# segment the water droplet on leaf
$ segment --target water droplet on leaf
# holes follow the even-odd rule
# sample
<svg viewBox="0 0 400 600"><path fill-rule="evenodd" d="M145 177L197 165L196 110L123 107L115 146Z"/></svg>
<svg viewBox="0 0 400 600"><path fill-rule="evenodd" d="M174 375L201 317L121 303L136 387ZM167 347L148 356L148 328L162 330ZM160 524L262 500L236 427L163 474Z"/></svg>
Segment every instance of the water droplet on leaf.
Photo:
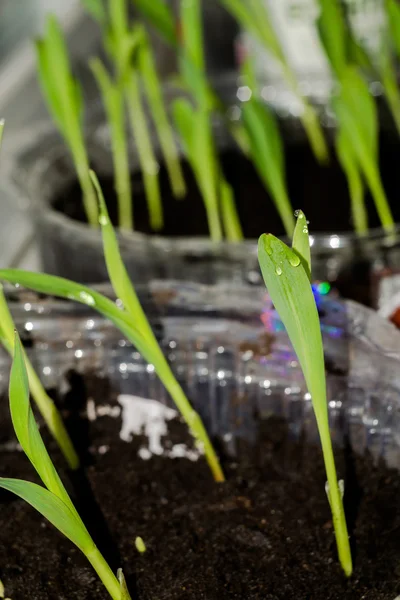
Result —
<svg viewBox="0 0 400 600"><path fill-rule="evenodd" d="M300 265L300 258L296 255L293 256L289 258L289 263L294 267L296 267Z"/></svg>
<svg viewBox="0 0 400 600"><path fill-rule="evenodd" d="M95 300L92 295L88 293L85 291L81 291L79 294L79 296L82 301L90 306L94 306L96 304Z"/></svg>
<svg viewBox="0 0 400 600"><path fill-rule="evenodd" d="M108 225L109 221L109 219L104 215L100 215L99 220L100 225L104 226Z"/></svg>
<svg viewBox="0 0 400 600"><path fill-rule="evenodd" d="M276 273L278 276L282 275L282 269L280 267L276 267Z"/></svg>

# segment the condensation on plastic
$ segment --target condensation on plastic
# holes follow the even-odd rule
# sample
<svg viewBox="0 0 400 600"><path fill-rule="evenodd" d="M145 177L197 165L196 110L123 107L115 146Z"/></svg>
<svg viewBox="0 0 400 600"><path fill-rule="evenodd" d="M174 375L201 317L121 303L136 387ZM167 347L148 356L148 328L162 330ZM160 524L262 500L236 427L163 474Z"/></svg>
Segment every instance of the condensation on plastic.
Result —
<svg viewBox="0 0 400 600"><path fill-rule="evenodd" d="M139 294L176 376L213 435L218 435L233 449L238 438L255 439L259 420L272 414L287 417L290 434L297 437L304 430L311 441L317 441L318 437L310 397L306 390L302 374L290 343L277 314L272 310L267 294L259 289L229 286L209 286L158 281L139 289ZM400 332L374 312L353 302L338 302L316 296L321 318L328 377L328 399L333 438L339 444L349 435L354 448L361 452L368 447L375 458L384 457L390 465L400 467ZM32 340L31 357L46 387L63 388L65 374L72 368L83 374L93 373L110 380L115 394L129 394L170 404L170 400L150 365L146 364L137 352L111 324L87 307L62 301L40 300L35 294L19 290L10 293L11 308L20 331ZM0 390L6 392L10 362L3 352L0 356Z"/></svg>

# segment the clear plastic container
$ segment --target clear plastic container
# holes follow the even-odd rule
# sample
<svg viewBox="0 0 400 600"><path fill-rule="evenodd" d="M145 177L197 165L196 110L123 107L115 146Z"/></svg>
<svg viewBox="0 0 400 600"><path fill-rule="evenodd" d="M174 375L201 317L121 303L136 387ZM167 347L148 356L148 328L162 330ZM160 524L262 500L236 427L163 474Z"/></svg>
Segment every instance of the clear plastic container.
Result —
<svg viewBox="0 0 400 600"><path fill-rule="evenodd" d="M175 373L212 434L221 437L233 451L237 437L255 441L259 420L272 415L287 417L292 435L297 436L303 430L313 442L318 439L311 403L300 368L279 318L271 308L267 294L259 289L230 286L208 286L161 281L139 288L139 294ZM368 447L376 457L384 457L393 465L400 466L400 334L394 327L371 310L351 302L338 302L317 296L323 332L328 379L328 401L333 435L336 443L341 443L345 434L350 434L354 447L361 452ZM87 307L68 302L38 299L35 294L18 290L11 293L11 308L21 333L29 336L31 343L30 355L46 387L65 391L68 372L72 369L86 377L97 375L109 384L113 400L100 406L94 397L88 407L90 419L118 418L123 436L124 408L120 395L127 394L144 401L153 400L167 406L171 402L153 370L111 324ZM3 352L0 356L0 393L6 393L10 361ZM101 447L101 438L95 442Z"/></svg>
<svg viewBox="0 0 400 600"><path fill-rule="evenodd" d="M75 179L75 171L63 143L54 132L48 132L21 154L13 173L13 178L21 193L29 199L36 230L36 241L39 247L44 271L80 282L99 283L108 280L100 231L70 218L51 207L55 197ZM121 254L133 281L137 284L146 283L155 278L212 284L228 283L233 284L262 285L257 256L257 240L247 240L241 243L213 242L208 238L194 237L170 237L132 232L118 232ZM381 229L371 230L367 237L360 239L353 233L334 232L311 235L314 281L330 284L320 289L328 290L330 285L342 295L369 305L377 305L375 266L380 261L380 272L389 262L392 270L400 266L400 256L393 241L396 236L388 236ZM107 129L103 126L96 126L96 133L91 138L88 145L94 168L104 176L112 175L112 163L107 141ZM229 141L221 126L217 131L218 144L222 148L228 147ZM131 157L133 170L137 169L137 155L133 147Z"/></svg>

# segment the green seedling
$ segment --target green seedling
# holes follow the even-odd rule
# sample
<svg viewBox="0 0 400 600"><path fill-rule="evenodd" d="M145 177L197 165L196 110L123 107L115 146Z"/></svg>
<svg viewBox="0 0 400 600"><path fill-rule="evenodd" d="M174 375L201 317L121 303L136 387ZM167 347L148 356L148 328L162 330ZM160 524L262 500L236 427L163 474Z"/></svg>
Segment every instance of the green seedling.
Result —
<svg viewBox="0 0 400 600"><path fill-rule="evenodd" d="M206 457L214 476L217 481L222 481L224 477L217 457L199 415L194 411L184 393L175 378L153 332L124 266L120 253L116 236L109 217L101 189L95 174L91 171L91 175L99 200L100 224L102 229L104 253L109 277L116 295L123 303L125 313L131 323L135 323L135 327L141 338L139 347L138 336L129 338L138 348L145 359L153 364L161 380L173 399L195 438L204 450Z"/></svg>
<svg viewBox="0 0 400 600"><path fill-rule="evenodd" d="M72 156L82 190L84 206L89 223L93 226L98 225L97 205L92 186L88 176L89 164L85 143L82 123L83 101L79 84L72 74L65 42L62 31L55 17L50 15L47 20L46 28L44 37L36 42L36 48L38 71L42 91L52 117L68 146Z"/></svg>
<svg viewBox="0 0 400 600"><path fill-rule="evenodd" d="M260 237L258 249L259 261L266 287L273 303L285 327L301 366L309 393L311 397L321 442L327 478L328 497L331 509L339 559L346 576L350 576L352 572L352 560L342 498L337 477L329 425L323 345L318 312L310 282L311 265L310 258L308 227L304 214L299 210L292 248L290 248L273 235L265 234Z"/></svg>
<svg viewBox="0 0 400 600"><path fill-rule="evenodd" d="M346 73L348 65L353 63L356 58L354 52L356 48L361 49L354 41L343 14L342 8L336 0L319 0L320 15L317 22L320 38L334 74L340 84ZM352 141L344 127L340 131L336 138L336 153L347 179L351 203L353 220L356 231L360 236L365 235L368 230L368 220L364 196L364 187L358 162L352 146Z"/></svg>
<svg viewBox="0 0 400 600"><path fill-rule="evenodd" d="M292 236L294 226L293 212L288 194L286 182L284 150L281 136L276 119L267 106L256 97L256 93L253 91L250 99L244 103L242 110L243 122L247 132L250 145L250 155L260 177L273 200L283 223L287 235ZM245 61L243 68L244 81L254 90L256 89L254 72L250 61Z"/></svg>
<svg viewBox="0 0 400 600"><path fill-rule="evenodd" d="M400 56L400 6L397 0L386 0L385 2L386 12L388 20L389 29L391 38L398 56Z"/></svg>
<svg viewBox="0 0 400 600"><path fill-rule="evenodd" d="M97 81L103 100L110 129L114 170L115 188L118 200L118 223L120 228L129 230L134 228L134 224L132 206L132 191L130 175L130 168L128 154L127 138L125 127L124 94L121 84L113 80L100 60L96 58L90 62L91 69Z"/></svg>
<svg viewBox="0 0 400 600"><path fill-rule="evenodd" d="M378 121L376 104L369 91L366 83L355 67L349 65L342 73L340 83L340 90L338 96L333 99L333 107L338 120L339 128L339 135L345 135L348 152L352 156L352 160L357 162L357 167L365 180L370 190L376 206L377 212L383 227L386 231L391 232L394 228L394 221L382 182L379 169L378 156Z"/></svg>
<svg viewBox="0 0 400 600"><path fill-rule="evenodd" d="M368 86L354 63L354 49L357 45L347 29L342 10L336 1L319 0L321 10L318 25L321 39L333 70L340 86L339 94L331 102L338 121L338 136L336 142L337 155L347 176L351 198L353 218L356 230L361 235L365 235L368 225L364 202L363 178L367 184L373 197L382 226L389 232L393 229L394 224L388 201L381 180L378 161L378 121L376 103L369 91ZM362 49L359 47L358 56L362 55ZM363 64L369 61L365 58Z"/></svg>
<svg viewBox="0 0 400 600"><path fill-rule="evenodd" d="M114 289L124 304L124 309L119 308L116 304L103 295L88 287L59 277L15 269L0 269L0 279L43 293L79 302L90 307L109 319L136 348L147 362L153 365L157 374L174 401L202 450L216 481L224 481L224 476L216 454L199 415L194 411L171 369L153 333L134 290L130 282L120 256L117 241L106 211L104 202L101 197L102 210L100 219L104 242L105 254L110 276Z"/></svg>
<svg viewBox="0 0 400 600"><path fill-rule="evenodd" d="M163 226L163 214L159 181L159 166L151 143L151 139L141 95L140 80L137 57L141 39L140 31L131 27L129 21L127 0L108 0L106 9L102 0L96 0L102 8L93 10L90 6L86 5L91 15L96 17L102 30L104 47L113 64L117 89L122 98L118 98L118 108L123 97L124 98L133 135L136 143L143 179L149 214L150 224L153 230L160 230Z"/></svg>
<svg viewBox="0 0 400 600"><path fill-rule="evenodd" d="M307 99L303 97L299 91L299 86L295 75L287 61L269 18L267 9L264 0L250 0L246 3L241 0L220 0L223 6L235 17L239 24L259 41L272 55L281 67L282 74L292 92L301 105L302 111L300 118L309 140L313 151L319 162L326 163L329 157L327 144L317 114Z"/></svg>
<svg viewBox="0 0 400 600"><path fill-rule="evenodd" d="M25 356L26 364L29 377L29 384L32 395L41 414L52 435L59 446L71 469L75 469L79 467L79 460L69 436L59 413L53 401L47 394L29 359ZM14 350L14 337L15 325L7 304L2 285L0 285L0 342L12 357ZM4 128L4 120L0 120L0 150Z"/></svg>
<svg viewBox="0 0 400 600"><path fill-rule="evenodd" d="M233 189L221 175L218 183L220 187L219 191L220 195L221 215L225 236L229 242L241 242L244 237L236 207Z"/></svg>
<svg viewBox="0 0 400 600"><path fill-rule="evenodd" d="M16 333L14 347L14 358L11 370L9 391L11 415L14 429L18 440L24 452L40 477L44 487L31 482L16 479L0 478L0 487L15 494L28 503L42 515L66 537L76 545L91 563L113 600L130 599L123 577L118 581L95 544L75 508L54 466L46 449L40 434L29 401L29 393L28 376L24 360L23 347Z"/></svg>
<svg viewBox="0 0 400 600"><path fill-rule="evenodd" d="M368 214L366 209L364 192L365 190L362 178L356 157L353 150L351 140L349 140L345 130L341 129L336 137L336 150L337 156L348 181L349 192L351 203L351 208L355 230L359 236L365 236L368 232Z"/></svg>
<svg viewBox="0 0 400 600"><path fill-rule="evenodd" d="M179 157L172 130L165 107L161 84L157 71L153 52L148 35L143 26L138 25L138 30L140 34L140 42L137 57L138 66L143 82L145 91L151 111L154 124L156 129L169 177L173 193L178 198L183 198L186 193L186 187Z"/></svg>
<svg viewBox="0 0 400 600"><path fill-rule="evenodd" d="M194 174L205 205L211 239L216 242L222 241L222 227L220 217L217 182L218 172L216 152L209 121L210 117L209 112L200 108L194 108L188 100L178 98L173 105L173 113L176 126L181 138L186 155Z"/></svg>
<svg viewBox="0 0 400 600"><path fill-rule="evenodd" d="M136 8L148 22L148 23L154 27L167 43L173 46L177 46L177 30L173 13L170 7L165 0L138 0L133 0L133 4Z"/></svg>
<svg viewBox="0 0 400 600"><path fill-rule="evenodd" d="M70 468L76 470L79 466L79 460L60 414L53 401L46 392L37 374L27 356L25 354L25 359L29 380L29 385L32 396L50 432L60 448ZM2 286L0 284L0 342L12 357L14 350L14 336L15 326L5 298Z"/></svg>

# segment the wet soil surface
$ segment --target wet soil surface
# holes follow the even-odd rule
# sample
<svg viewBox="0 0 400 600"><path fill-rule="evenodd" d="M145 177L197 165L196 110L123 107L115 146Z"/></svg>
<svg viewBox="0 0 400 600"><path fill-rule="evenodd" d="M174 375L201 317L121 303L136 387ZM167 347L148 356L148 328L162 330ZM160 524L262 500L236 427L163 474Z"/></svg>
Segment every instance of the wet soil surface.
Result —
<svg viewBox="0 0 400 600"><path fill-rule="evenodd" d="M148 438L135 435L130 443L120 439L121 417L100 416L79 422L76 414L66 421L83 454L84 469L71 477L46 434L46 441L89 529L114 569L123 566L133 598L140 600L336 600L393 600L400 592L400 475L382 464L375 466L370 456L356 457L347 447L336 451L339 476L345 479L345 501L354 558L354 575L347 581L338 566L330 512L324 489L325 477L320 448L301 440L291 440L285 423L276 418L261 422L257 447L240 441L236 457L219 449L227 480L225 484L214 484L204 460L173 459L153 455L148 461L138 457L148 445ZM82 555L29 506L3 492L0 496L0 574L7 596L13 600L107 599L107 595ZM79 384L78 377L74 384L77 401L95 400L95 412L102 414L96 407L118 408L117 399L106 380L93 378ZM0 458L2 475L36 480L32 469L23 454L2 449ZM184 425L176 419L168 423L169 432L162 442L169 450L183 443L190 452L193 445ZM148 550L141 556L134 546L137 535L143 538Z"/></svg>

